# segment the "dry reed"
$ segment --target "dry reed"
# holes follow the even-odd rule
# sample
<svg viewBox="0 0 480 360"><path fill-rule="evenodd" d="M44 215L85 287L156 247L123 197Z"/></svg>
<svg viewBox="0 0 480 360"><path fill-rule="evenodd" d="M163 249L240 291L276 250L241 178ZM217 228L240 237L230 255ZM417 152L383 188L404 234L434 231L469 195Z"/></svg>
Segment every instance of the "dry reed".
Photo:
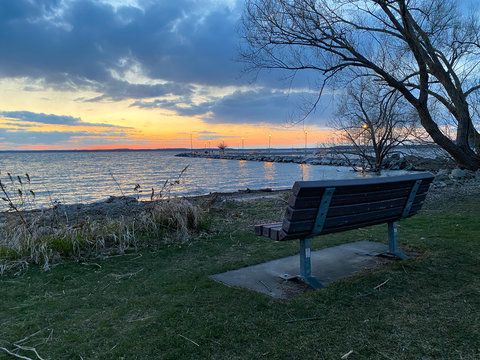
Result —
<svg viewBox="0 0 480 360"><path fill-rule="evenodd" d="M26 269L29 263L39 264L46 271L55 259L67 257L81 259L117 253L122 254L129 250L136 251L143 242L159 241L184 243L190 239L192 234L198 231L204 226L205 210L186 199L171 196L172 188L178 184L187 167L186 166L175 180L165 182L160 190L156 192L152 189L151 200L142 211L131 217L118 216L113 218L107 216L92 220L87 216L72 222L65 211L63 214L57 204L44 211L34 211L30 209L31 203L24 194L35 194L29 189L24 189L25 183L9 174L12 186L20 185L17 197L12 196L12 191L5 183L0 184L4 202L7 206L7 211L1 213L0 228L0 275L7 273L17 274ZM133 190L138 197L139 184ZM30 178L27 174L27 183L30 184Z"/></svg>

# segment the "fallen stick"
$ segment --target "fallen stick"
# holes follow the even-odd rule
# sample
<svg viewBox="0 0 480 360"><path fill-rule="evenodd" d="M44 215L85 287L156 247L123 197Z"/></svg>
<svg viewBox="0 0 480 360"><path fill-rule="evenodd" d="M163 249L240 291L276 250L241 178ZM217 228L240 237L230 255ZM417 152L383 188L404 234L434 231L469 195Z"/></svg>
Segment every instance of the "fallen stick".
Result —
<svg viewBox="0 0 480 360"><path fill-rule="evenodd" d="M192 343L198 347L200 346L199 344L192 340L180 334L177 335L183 338Z"/></svg>
<svg viewBox="0 0 480 360"><path fill-rule="evenodd" d="M30 335L29 335L22 339L15 342L15 344L18 344L23 342L32 337L46 329L42 329L38 331Z"/></svg>
<svg viewBox="0 0 480 360"><path fill-rule="evenodd" d="M374 287L374 290L376 290L385 285L390 279L388 279L386 280L380 284Z"/></svg>
<svg viewBox="0 0 480 360"><path fill-rule="evenodd" d="M21 350L27 351L31 351L35 353L35 354L39 360L44 360L38 353L36 349L33 347L24 346L14 343L14 346Z"/></svg>
<svg viewBox="0 0 480 360"><path fill-rule="evenodd" d="M7 349L3 347L0 347L0 350L2 350L4 351L11 356L21 359L26 360L34 360L28 357L24 356L14 353Z"/></svg>
<svg viewBox="0 0 480 360"><path fill-rule="evenodd" d="M345 354L340 358L342 359L346 359L355 351L351 350Z"/></svg>

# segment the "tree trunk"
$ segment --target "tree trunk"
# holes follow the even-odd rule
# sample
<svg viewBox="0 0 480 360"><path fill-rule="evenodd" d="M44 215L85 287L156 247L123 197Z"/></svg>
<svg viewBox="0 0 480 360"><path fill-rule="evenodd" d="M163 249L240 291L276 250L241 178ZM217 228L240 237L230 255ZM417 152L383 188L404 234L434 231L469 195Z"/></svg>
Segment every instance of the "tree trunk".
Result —
<svg viewBox="0 0 480 360"><path fill-rule="evenodd" d="M422 125L431 137L434 142L448 152L456 162L459 167L461 168L475 171L480 169L480 156L476 154L467 146L460 146L451 140L442 133L432 118L426 106L420 104L416 107L419 114Z"/></svg>
<svg viewBox="0 0 480 360"><path fill-rule="evenodd" d="M472 123L470 123L469 136L469 142L471 147L475 150L476 154L480 156L480 135L479 133L475 128Z"/></svg>

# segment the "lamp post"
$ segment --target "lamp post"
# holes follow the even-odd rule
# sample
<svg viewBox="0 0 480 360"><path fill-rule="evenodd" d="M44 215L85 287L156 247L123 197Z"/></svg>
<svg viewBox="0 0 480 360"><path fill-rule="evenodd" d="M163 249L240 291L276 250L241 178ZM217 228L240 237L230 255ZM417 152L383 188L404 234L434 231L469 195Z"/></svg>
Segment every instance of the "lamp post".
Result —
<svg viewBox="0 0 480 360"><path fill-rule="evenodd" d="M364 123L363 122L362 127L364 129L363 132L363 136L364 144L365 148L367 144L367 136L366 132L368 128L368 124Z"/></svg>
<svg viewBox="0 0 480 360"><path fill-rule="evenodd" d="M270 155L271 143L271 134L267 135L269 136L268 148L268 152Z"/></svg>
<svg viewBox="0 0 480 360"><path fill-rule="evenodd" d="M304 130L305 138L305 157L307 154L307 137L308 131L306 130Z"/></svg>
<svg viewBox="0 0 480 360"><path fill-rule="evenodd" d="M242 137L242 152L244 152L244 137Z"/></svg>

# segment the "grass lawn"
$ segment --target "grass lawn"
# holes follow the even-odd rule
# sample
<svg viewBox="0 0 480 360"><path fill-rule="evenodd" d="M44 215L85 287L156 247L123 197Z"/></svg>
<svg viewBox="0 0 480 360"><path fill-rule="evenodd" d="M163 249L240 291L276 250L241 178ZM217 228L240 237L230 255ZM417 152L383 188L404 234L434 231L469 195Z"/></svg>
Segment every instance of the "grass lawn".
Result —
<svg viewBox="0 0 480 360"><path fill-rule="evenodd" d="M239 204L228 202L215 207L212 231L184 245L160 245L122 256L91 260L87 263L63 261L46 273L33 265L19 277L0 277L0 346L11 351L21 346L15 353L37 359L31 347L44 359L338 359L353 350L347 359L480 359L480 206L475 198L441 207L429 206L418 215L399 223L399 245L418 252L420 256L397 262L384 268L336 282L319 291L311 291L293 300L283 302L243 288L230 288L209 279L208 275L295 254L298 248L297 242L275 243L267 239L254 236L252 225L282 217L284 206L278 201ZM386 241L386 225L320 237L311 243L317 248L358 240ZM12 358L4 350L0 350L0 358ZM390 280L377 290L373 289L386 280Z"/></svg>

